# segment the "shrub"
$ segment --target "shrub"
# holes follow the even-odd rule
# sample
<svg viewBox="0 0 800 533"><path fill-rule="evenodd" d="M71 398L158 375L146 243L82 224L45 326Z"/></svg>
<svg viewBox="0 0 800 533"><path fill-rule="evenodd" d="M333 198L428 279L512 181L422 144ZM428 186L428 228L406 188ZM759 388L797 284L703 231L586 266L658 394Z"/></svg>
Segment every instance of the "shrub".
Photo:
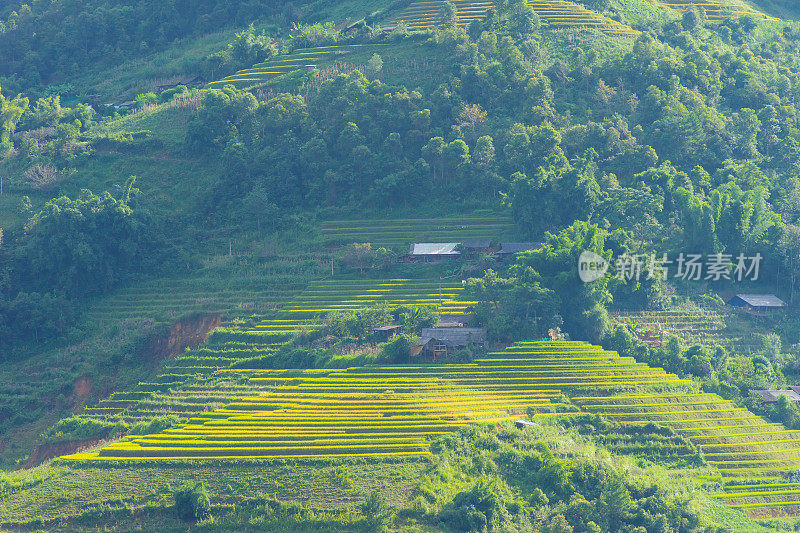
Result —
<svg viewBox="0 0 800 533"><path fill-rule="evenodd" d="M400 334L393 339L386 343L381 348L381 360L397 363L405 362L409 359L411 347L414 341L414 337L404 334Z"/></svg>
<svg viewBox="0 0 800 533"><path fill-rule="evenodd" d="M158 103L158 99L157 95L151 92L143 93L136 96L134 106L135 109L141 109L147 106L155 105Z"/></svg>
<svg viewBox="0 0 800 533"><path fill-rule="evenodd" d="M380 529L385 523L387 519L387 514L384 497L376 491L373 491L365 500L361 507L361 511L367 521L368 526L374 529Z"/></svg>
<svg viewBox="0 0 800 533"><path fill-rule="evenodd" d="M198 520L206 518L210 515L210 495L207 489L203 483L187 482L180 486L174 493L175 499L175 508L179 518L183 520Z"/></svg>
<svg viewBox="0 0 800 533"><path fill-rule="evenodd" d="M188 88L184 85L178 85L178 86L165 90L160 93L158 98L160 102L166 102L170 101L175 97L184 94L188 92Z"/></svg>
<svg viewBox="0 0 800 533"><path fill-rule="evenodd" d="M107 438L113 435L124 433L128 428L127 424L121 421L110 422L76 416L72 416L59 421L44 434L44 440L48 442L58 442L72 440L86 440Z"/></svg>
<svg viewBox="0 0 800 533"><path fill-rule="evenodd" d="M440 514L440 519L447 525L453 529L461 531L481 531L491 527L498 521L504 507L502 498L499 493L495 480L489 481L480 477L471 489L458 493L454 498L451 504L445 507Z"/></svg>
<svg viewBox="0 0 800 533"><path fill-rule="evenodd" d="M166 429L176 426L181 423L181 419L176 415L166 415L157 417L149 421L143 421L139 422L132 427L129 434L140 435L146 435L159 433Z"/></svg>

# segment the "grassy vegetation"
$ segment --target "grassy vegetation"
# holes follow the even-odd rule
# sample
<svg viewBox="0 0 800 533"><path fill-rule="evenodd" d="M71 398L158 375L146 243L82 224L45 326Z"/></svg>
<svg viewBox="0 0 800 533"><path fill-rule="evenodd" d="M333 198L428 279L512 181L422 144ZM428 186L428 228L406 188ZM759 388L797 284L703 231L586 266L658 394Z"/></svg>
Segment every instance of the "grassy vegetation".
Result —
<svg viewBox="0 0 800 533"><path fill-rule="evenodd" d="M336 463L294 462L266 464L256 467L250 464L226 464L198 463L175 467L132 465L109 468L71 468L44 466L8 476L10 487L0 502L0 523L5 528L12 524L23 525L36 529L36 524L45 523L51 528L66 518L85 514L90 510L127 507L146 513L145 506L159 507L168 512L161 519L175 516L169 508L172 504L171 490L187 479L204 482L214 497L213 502L217 509L258 496L301 502L307 506L318 509L334 509L363 500L363 494L379 489L391 506L407 505L412 496L412 488L428 461L413 459L396 462L347 464L344 469ZM347 484L341 481L342 471L346 471ZM181 523L173 520L172 527L180 527ZM79 494L80 498L68 497Z"/></svg>
<svg viewBox="0 0 800 533"><path fill-rule="evenodd" d="M490 240L496 242L503 240L513 234L512 220L506 216L473 215L449 218L373 220L346 220L324 221L320 228L325 241L331 243L368 242L375 246L383 246L392 248L403 249L413 242L444 242L474 240Z"/></svg>
<svg viewBox="0 0 800 533"><path fill-rule="evenodd" d="M441 315L463 314L472 303L459 297L463 286L456 268L388 265L387 272L327 277L336 245L365 242L403 252L414 241L520 240L510 217L490 211L403 212L397 219L334 207L319 211L321 223L303 219L293 230L266 237L252 220L241 221L204 204L204 194L218 186L223 159L186 156L183 140L198 99L192 96L103 122L85 136L94 150L69 162L74 171L58 187L58 194L76 194L81 188L118 192L131 174L150 206L178 228L170 237L185 244L170 274L137 281L87 304L83 318L66 337L42 346L20 347L20 359L1 368L0 419L4 425L3 464L10 466L31 450L33 442L96 441L129 432L122 440L71 453L57 462L0 477L0 528L67 530L78 528L187 529L171 512L173 489L189 479L207 484L213 496L213 518L199 529L367 529L371 518L355 507L376 489L405 517L393 526L418 531L440 528L457 495L473 490L481 476L503 472L510 509L528 482L505 471L504 460L522 457L546 441L563 463L583 456L625 472L633 495L638 484L657 483L684 497L686 510L702 509L704 523L722 525L732 531L759 531L760 526L744 517L796 516L800 510L800 486L790 473L800 467L800 435L670 373L585 343L568 341L526 341L465 361L356 365L358 348L334 361L316 357L328 313L362 310L375 305L434 306ZM312 92L322 80L363 64L376 52L385 58L383 71L372 76L412 86L437 87L450 67L438 56L427 62L427 46L406 40L402 44L306 47L210 83L208 87L260 88L260 100L285 87ZM568 1L531 2L548 29L540 38L547 52L540 63L578 65L584 60L573 48L594 49L600 58L616 56L650 20L679 16L645 1L631 2L624 24ZM202 57L219 48L232 37L225 32L174 45L166 51L111 71L96 90L105 98L123 98L192 72ZM725 313L694 309L618 314L618 320L647 330L671 332L692 343L744 350L749 332L730 329ZM194 316L223 322L208 340L163 362L145 357L172 326ZM32 192L18 181L0 197L0 228L20 228L26 218L16 208L24 193L41 205L51 194ZM412 32L434 28L442 2L414 2L393 20L405 20ZM326 4L320 14L340 19L387 7L388 1L360 0ZM492 3L457 1L459 25L483 16ZM547 519L567 510L572 501L554 499L536 512ZM540 424L523 432L510 426L521 417ZM293 347L303 355L289 364L285 358ZM693 479L711 480L704 489L720 492L709 496ZM75 81L76 87L91 86L89 75ZM304 509L287 507L286 501L303 503ZM670 6L680 14L688 4ZM712 19L723 11L711 6Z"/></svg>

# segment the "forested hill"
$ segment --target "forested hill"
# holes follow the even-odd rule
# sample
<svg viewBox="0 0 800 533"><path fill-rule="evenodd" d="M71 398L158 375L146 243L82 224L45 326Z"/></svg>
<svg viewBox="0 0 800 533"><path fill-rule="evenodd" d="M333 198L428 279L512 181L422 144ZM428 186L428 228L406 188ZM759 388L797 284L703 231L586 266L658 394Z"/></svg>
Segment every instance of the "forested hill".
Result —
<svg viewBox="0 0 800 533"><path fill-rule="evenodd" d="M288 23L303 19L303 1L261 0L236 1L222 0L168 0L164 1L142 0L120 2L104 0L37 1L19 5L7 2L0 16L0 75L10 78L2 85L15 86L19 89L64 82L72 75L100 67L106 67L163 50L165 46L177 40L189 39L230 27L245 27L252 22L278 16L276 20Z"/></svg>
<svg viewBox="0 0 800 533"><path fill-rule="evenodd" d="M23 471L0 475L0 528L185 529L188 518L211 530L266 528L381 530L588 531L761 531L773 526L794 529L800 502L800 408L786 399L766 404L759 392L800 384L800 27L786 2L705 1L705 6L645 0L343 1L43 1L3 8L0 30L0 384L0 467ZM471 326L480 342L449 346L427 332L440 321ZM587 251L609 274L585 283L577 267ZM687 255L714 269L688 275Z"/></svg>

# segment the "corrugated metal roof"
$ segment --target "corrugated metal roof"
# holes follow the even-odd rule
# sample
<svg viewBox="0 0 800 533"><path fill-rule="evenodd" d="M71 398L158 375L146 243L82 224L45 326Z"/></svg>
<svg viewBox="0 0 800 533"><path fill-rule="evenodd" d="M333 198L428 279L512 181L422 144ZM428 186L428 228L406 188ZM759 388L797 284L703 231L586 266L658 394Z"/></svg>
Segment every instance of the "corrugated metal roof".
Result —
<svg viewBox="0 0 800 533"><path fill-rule="evenodd" d="M501 243L500 250L496 253L503 254L509 254L524 251L532 250L536 250L542 247L542 243L530 242L512 242L508 243Z"/></svg>
<svg viewBox="0 0 800 533"><path fill-rule="evenodd" d="M459 243L415 243L411 245L410 254L413 255L460 255L460 252L456 250Z"/></svg>
<svg viewBox="0 0 800 533"><path fill-rule="evenodd" d="M771 294L737 294L735 298L738 298L750 305L754 307L784 307L786 304L776 296Z"/></svg>
<svg viewBox="0 0 800 533"><path fill-rule="evenodd" d="M800 394L792 390L761 390L757 392L762 396L762 400L766 402L777 402L780 396L785 395L789 401L800 401Z"/></svg>
<svg viewBox="0 0 800 533"><path fill-rule="evenodd" d="M471 249L471 248L476 249L485 249L490 247L491 242L487 240L485 241L466 241L462 243L464 248Z"/></svg>
<svg viewBox="0 0 800 533"><path fill-rule="evenodd" d="M424 339L435 339L441 341L450 346L463 346L472 343L483 343L486 339L486 332L484 328L471 328L458 327L454 328L423 328L420 336Z"/></svg>
<svg viewBox="0 0 800 533"><path fill-rule="evenodd" d="M388 326L383 326L376 328L373 329L374 332L389 331L393 331L401 328L403 326L399 325L386 325Z"/></svg>

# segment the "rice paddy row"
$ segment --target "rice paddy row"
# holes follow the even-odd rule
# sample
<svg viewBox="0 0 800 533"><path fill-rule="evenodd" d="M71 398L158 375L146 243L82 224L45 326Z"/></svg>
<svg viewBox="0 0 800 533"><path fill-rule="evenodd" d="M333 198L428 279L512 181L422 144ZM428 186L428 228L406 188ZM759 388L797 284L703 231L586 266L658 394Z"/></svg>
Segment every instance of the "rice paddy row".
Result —
<svg viewBox="0 0 800 533"><path fill-rule="evenodd" d="M276 56L269 60L255 65L250 68L241 70L220 80L209 82L206 87L210 89L221 88L227 85L233 85L240 89L262 84L280 76L299 70L313 70L322 64L330 63L354 53L373 50L386 45L376 44L357 44L355 45L339 45L297 49L290 54Z"/></svg>
<svg viewBox="0 0 800 533"><path fill-rule="evenodd" d="M717 20L741 16L751 16L759 20L769 20L774 21L778 19L755 10L749 6L740 3L722 2L694 2L690 0L650 0L654 5L671 9L682 13L688 11L693 8L698 8L704 11L708 19Z"/></svg>
<svg viewBox="0 0 800 533"><path fill-rule="evenodd" d="M404 248L413 242L459 242L467 240L487 240L500 241L510 235L513 228L513 221L507 216L465 216L456 218L369 220L339 220L322 222L321 231L325 241L331 243L342 243L365 242L371 243L375 247Z"/></svg>
<svg viewBox="0 0 800 533"><path fill-rule="evenodd" d="M254 267L228 269L223 273L208 272L195 277L170 279L164 278L130 285L98 300L87 311L87 318L94 321L109 322L131 318L154 317L164 320L174 319L189 314L219 314L229 318L264 313L275 309L288 302L306 287L309 280L320 276L323 271L318 257L309 256L295 259L277 258Z"/></svg>
<svg viewBox="0 0 800 533"><path fill-rule="evenodd" d="M575 3L564 0L528 0L528 3L546 26L556 28L570 27L595 29L610 35L639 35L638 31L593 11L587 9ZM389 24L404 22L410 31L427 31L443 25L442 9L444 4L443 0L423 0L414 2L397 15ZM457 10L457 25L466 25L474 20L484 18L488 10L494 7L494 2L466 0L454 0Z"/></svg>
<svg viewBox="0 0 800 533"><path fill-rule="evenodd" d="M800 431L788 430L780 424L770 423L748 411L714 394L696 392L676 394L596 394L572 397L573 402L585 411L602 415L614 421L634 423L654 422L671 428L702 452L708 463L718 469L724 478L737 479L764 479L779 478L788 472L800 468ZM745 510L750 514L786 514L786 508L800 504L799 492L787 492L783 484L778 484L774 490L729 485L725 494L720 495L729 505Z"/></svg>
<svg viewBox="0 0 800 533"><path fill-rule="evenodd" d="M732 314L710 309L691 307L693 308L665 311L627 312L620 312L612 314L616 321L627 326L633 333L653 345L659 345L663 339L662 334L666 333L677 336L689 345L698 344L711 348L717 345L743 352L750 351L753 347L754 338L751 331L734 331L728 324Z"/></svg>
<svg viewBox="0 0 800 533"><path fill-rule="evenodd" d="M220 369L214 377L263 391L241 397L217 409L196 414L187 424L152 435L130 437L92 453L69 455L67 460L94 461L169 459L175 460L235 458L383 457L428 454L428 439L470 423L499 421L528 416L543 417L576 410L563 402L563 391L637 389L644 387L673 389L691 385L673 375L591 345L575 342L533 342L517 344L503 351L493 352L471 364L417 364L358 367L344 369L282 370Z"/></svg>
<svg viewBox="0 0 800 533"><path fill-rule="evenodd" d="M414 306L425 305L435 306L442 315L461 315L470 303L458 300L458 294L463 288L460 282L425 279L395 279L391 280L328 280L311 282L304 291L273 305L281 307L252 326L244 327L229 326L217 329L206 344L187 350L166 365L162 374L152 381L139 383L134 391L115 393L95 406L86 408L81 416L107 420L117 420L133 423L173 413L184 418L217 408L226 403L245 396L259 393L271 388L263 381L257 386L243 383L235 376L215 374L218 370L228 368L246 359L271 355L279 345L286 342L298 333L322 328L324 316L334 310L356 310L380 303L393 307L404 305Z"/></svg>
<svg viewBox="0 0 800 533"><path fill-rule="evenodd" d="M771 482L767 479L766 482L732 482L725 485L724 492L715 496L732 507L740 509L748 515L752 517L796 516L800 515L800 483L794 482Z"/></svg>

